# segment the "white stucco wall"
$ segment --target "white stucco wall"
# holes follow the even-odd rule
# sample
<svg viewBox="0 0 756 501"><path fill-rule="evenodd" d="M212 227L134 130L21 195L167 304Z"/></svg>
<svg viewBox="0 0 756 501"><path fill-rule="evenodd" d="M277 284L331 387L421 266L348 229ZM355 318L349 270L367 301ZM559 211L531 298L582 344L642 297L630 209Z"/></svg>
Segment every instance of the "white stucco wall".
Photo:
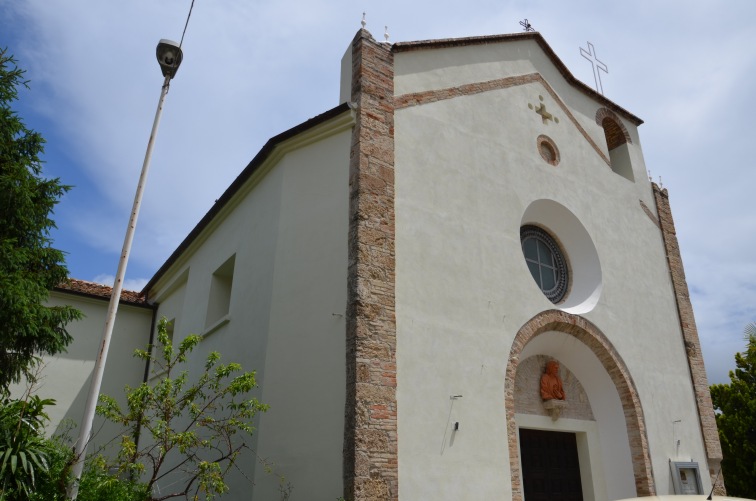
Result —
<svg viewBox="0 0 756 501"><path fill-rule="evenodd" d="M53 357L43 357L44 367L34 393L41 398L53 398L57 404L46 409L50 419L47 429L48 435L62 432L73 423L78 426L83 416L93 370L100 347L109 300L105 298L96 298L52 290L46 303L51 306L69 305L81 310L85 318L68 324L67 329L74 339L65 352ZM120 303L115 323L100 393L116 398L123 406L125 402L124 391L125 385L138 386L144 380L144 363L133 357L134 350L145 348L149 341L149 334L153 310ZM95 434L88 452L96 450L97 446L108 442L120 433L120 428L104 423L99 417L95 417L93 428ZM79 431L77 426L70 434L72 439L76 439ZM14 386L14 395L24 390L19 386Z"/></svg>
<svg viewBox="0 0 756 501"><path fill-rule="evenodd" d="M676 455L674 440L681 439L680 455L706 465L696 408L660 231L641 208L639 199L655 210L635 127L623 120L634 143L628 145L635 183L612 172L539 82L397 110L395 115L397 355L398 371L399 485L401 499L506 499L511 493L504 399L504 378L513 338L522 325L539 312L555 307L538 290L525 264L520 246L519 230L528 206L542 199L556 202L576 217L590 237L600 263L601 287L596 303L583 314L607 336L631 372L641 398L658 494L672 493L667 462ZM395 53L396 95L536 72L545 78L596 143L606 150L603 131L594 121L599 104L569 86L533 41L508 43ZM589 363L592 355L559 334L537 338L529 350L565 360L585 387L597 418L594 451L600 451L605 486L595 491L598 500L635 496L633 474L619 400L601 366ZM543 161L536 148L536 136L546 133L558 146L562 162L555 168ZM527 104L539 105L539 94L559 122L545 124ZM461 430L451 434L450 427L458 420Z"/></svg>
<svg viewBox="0 0 756 501"><path fill-rule="evenodd" d="M338 128L328 124L319 126L317 141L284 145L285 155L267 163L231 203L233 210L219 217L150 293L160 304L159 315L177 319L174 335L176 342L190 333L206 334L193 359L197 364L209 351L218 350L226 361L240 362L246 370L257 370L258 398L271 407L258 421L252 448L272 465L276 475L267 474L249 454L240 467L255 485L236 473L230 480L232 491L223 499L279 499L279 474L294 486L290 499L333 500L343 492L342 457L345 393L345 324L348 212L348 172L351 126L342 119ZM234 274L228 315L208 331L204 325L212 273L231 256L235 256Z"/></svg>
<svg viewBox="0 0 756 501"><path fill-rule="evenodd" d="M507 42L412 51L398 53L395 58L395 95L443 89L466 84L537 73L541 75L564 101L580 125L587 131L608 157L603 130L594 120L598 107L595 101L582 92L577 92L564 78L548 57L534 40L520 40ZM636 148L631 148L630 154L633 162L633 172L636 179L647 179L637 128L626 120L622 119ZM653 198L645 183L640 183L635 187L638 197L646 202L649 207L653 206ZM529 96L530 102L537 104L538 95ZM546 98L543 88L539 93ZM548 107L548 112L554 112L553 107Z"/></svg>

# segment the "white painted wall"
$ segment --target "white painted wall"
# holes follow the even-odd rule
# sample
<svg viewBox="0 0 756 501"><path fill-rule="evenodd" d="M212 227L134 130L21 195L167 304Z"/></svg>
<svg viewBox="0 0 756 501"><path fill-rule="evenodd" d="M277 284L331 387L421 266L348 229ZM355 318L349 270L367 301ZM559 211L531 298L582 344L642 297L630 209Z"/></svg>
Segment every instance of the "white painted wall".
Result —
<svg viewBox="0 0 756 501"><path fill-rule="evenodd" d="M639 199L655 210L635 127L624 121L634 143L628 146L636 183L612 172L539 82L398 110L395 115L398 410L400 499L507 499L511 490L504 401L504 377L512 341L519 328L537 313L554 307L539 291L529 273L520 250L519 230L525 211L535 200L553 200L571 212L590 236L600 262L601 282L600 294L585 316L606 334L632 373L644 409L657 492L672 493L667 462L673 455L672 421L683 419L676 429L683 454L706 466L703 444L660 231L642 210ZM606 148L603 131L593 120L600 105L568 85L533 41L395 53L397 95L539 71L596 143ZM627 439L618 398L611 395L607 375L588 362L590 354L553 334L528 349L566 360L587 390L596 416L607 499L635 496ZM554 168L542 160L535 146L538 134L551 136L561 153L561 163ZM544 124L527 103L538 104L538 95L560 122ZM460 431L452 434L449 427L459 420ZM450 395L464 395L452 402Z"/></svg>
<svg viewBox="0 0 756 501"><path fill-rule="evenodd" d="M582 92L578 92L569 84L534 40L520 40L507 42L412 51L398 53L395 58L395 95L442 89L466 84L534 73L539 73L565 102L576 119L608 156L603 130L594 120L598 107L595 101ZM633 162L633 172L635 179L648 178L641 150L637 128L623 119L635 148L631 148L630 154ZM646 182L636 184L637 196L645 201L649 207L653 206L653 199ZM554 107L547 106L548 112L552 111ZM529 99L538 99L537 94ZM545 92L539 91L545 98Z"/></svg>
<svg viewBox="0 0 756 501"><path fill-rule="evenodd" d="M60 433L72 422L78 426L82 419L93 370L100 346L109 298L95 298L59 291L52 291L47 302L49 306L72 306L82 311L85 318L68 324L68 330L74 339L65 352L53 357L43 357L44 368L35 392L40 398L54 398L57 404L46 409L50 419L46 434ZM144 349L148 345L152 313L152 309L120 304L115 323L100 393L116 398L121 405L125 404L124 391L125 385L138 386L144 379L144 363L133 357L134 349ZM98 445L106 443L120 434L121 428L103 422L99 417L95 417L93 429L96 433L88 451L95 451ZM77 439L78 427L71 434L71 439ZM22 388L15 386L13 393L18 395Z"/></svg>
<svg viewBox="0 0 756 501"><path fill-rule="evenodd" d="M160 302L159 315L178 318L173 338L178 342L192 332L207 335L192 359L196 364L212 350L220 351L226 361L239 361L246 370L257 370L258 398L271 409L259 419L252 446L259 456L271 462L276 473L284 475L293 487L291 499L334 501L343 491L342 458L345 394L345 324L348 212L348 168L352 123L338 125L319 125L317 139L297 138L285 146L286 153L261 169L261 175L252 180L232 203L233 211L221 216L150 293ZM279 499L279 478L266 473L249 455L241 467L254 485L240 475L231 476L231 492L223 499ZM232 255L236 255L229 313L219 324L205 331L205 317L213 272Z"/></svg>

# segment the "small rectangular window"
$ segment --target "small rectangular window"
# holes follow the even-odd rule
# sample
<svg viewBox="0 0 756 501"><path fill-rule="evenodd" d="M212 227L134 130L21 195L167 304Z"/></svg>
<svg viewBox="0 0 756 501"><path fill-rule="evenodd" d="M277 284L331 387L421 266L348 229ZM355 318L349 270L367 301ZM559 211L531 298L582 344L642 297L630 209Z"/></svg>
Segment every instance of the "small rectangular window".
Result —
<svg viewBox="0 0 756 501"><path fill-rule="evenodd" d="M231 296L235 261L235 254L227 260L212 274L210 288L210 294L206 316L205 329L210 327L229 314Z"/></svg>

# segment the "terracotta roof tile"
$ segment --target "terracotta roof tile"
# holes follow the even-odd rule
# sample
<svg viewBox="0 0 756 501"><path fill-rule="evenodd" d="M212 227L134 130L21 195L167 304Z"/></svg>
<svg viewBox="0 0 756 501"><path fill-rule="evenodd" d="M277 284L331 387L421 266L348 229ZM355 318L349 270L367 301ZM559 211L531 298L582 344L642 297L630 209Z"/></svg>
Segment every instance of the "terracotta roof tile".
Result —
<svg viewBox="0 0 756 501"><path fill-rule="evenodd" d="M55 290L68 291L79 294L90 296L106 298L111 298L112 287L92 282L71 278L55 287ZM138 292L123 289L121 292L121 302L139 305L147 305L146 298Z"/></svg>

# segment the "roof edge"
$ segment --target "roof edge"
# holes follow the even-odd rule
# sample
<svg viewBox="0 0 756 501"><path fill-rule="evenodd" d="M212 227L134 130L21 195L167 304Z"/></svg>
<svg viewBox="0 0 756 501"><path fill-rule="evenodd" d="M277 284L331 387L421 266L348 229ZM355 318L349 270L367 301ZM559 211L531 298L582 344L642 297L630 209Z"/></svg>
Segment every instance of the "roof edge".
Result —
<svg viewBox="0 0 756 501"><path fill-rule="evenodd" d="M101 300L109 300L112 295L113 288L108 286L93 282L73 278L69 278L54 287L53 291ZM136 291L126 290L122 290L119 303L146 308L153 309L154 307L146 301L146 297L142 294Z"/></svg>
<svg viewBox="0 0 756 501"><path fill-rule="evenodd" d="M242 187L263 164L267 158L271 155L276 147L285 141L338 116L351 109L350 104L345 102L297 125L269 139L249 163L216 201L213 205L168 258L139 293L147 299L149 291L177 260L181 255L231 200Z"/></svg>

